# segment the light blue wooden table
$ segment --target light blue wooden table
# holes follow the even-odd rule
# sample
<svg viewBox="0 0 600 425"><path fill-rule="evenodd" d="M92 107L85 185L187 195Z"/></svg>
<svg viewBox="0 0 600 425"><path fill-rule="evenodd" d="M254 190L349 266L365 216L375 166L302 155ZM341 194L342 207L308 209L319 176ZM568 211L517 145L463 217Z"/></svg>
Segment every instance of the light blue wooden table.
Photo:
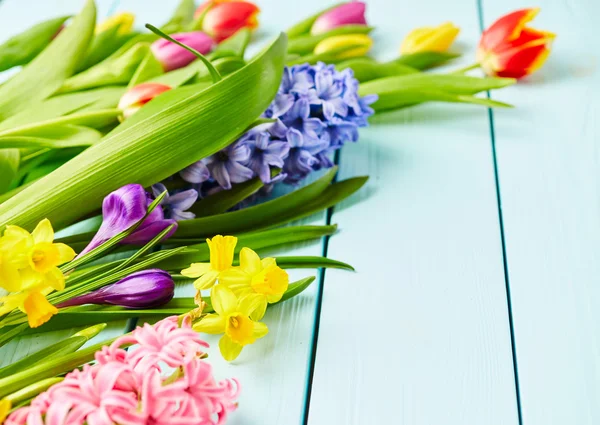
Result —
<svg viewBox="0 0 600 425"><path fill-rule="evenodd" d="M238 376L244 387L239 410L232 418L231 424L260 425L476 424L579 425L600 423L600 135L600 85L598 21L600 3L596 0L538 0L533 5L516 0L429 0L409 1L369 0L368 21L377 27L375 55L383 59L395 56L402 37L414 27L452 21L463 29L457 47L466 54L456 67L471 63L481 28L508 11L532 5L543 8L534 26L559 34L551 58L541 72L514 87L493 93L495 99L515 104L517 109L494 111L468 106L429 105L398 113L362 132L360 143L344 148L340 161L341 177L370 174L369 185L330 213L311 217L307 223L337 223L342 230L331 240L296 248L294 254L327 255L354 264L358 273L329 271L304 295L269 312L266 319L271 331L265 339L249 348L232 364L227 364L215 353L211 357L220 376ZM0 40L46 17L78 11L82 0L1 0L0 5ZM321 0L285 1L261 0L261 39L274 34L326 5ZM98 0L100 18L122 10L135 12L139 23L163 23L175 6L175 0ZM39 336L12 343L0 351L0 363L6 363L48 342ZM122 333L124 324L115 325L101 337ZM292 278L308 274L298 271Z"/></svg>

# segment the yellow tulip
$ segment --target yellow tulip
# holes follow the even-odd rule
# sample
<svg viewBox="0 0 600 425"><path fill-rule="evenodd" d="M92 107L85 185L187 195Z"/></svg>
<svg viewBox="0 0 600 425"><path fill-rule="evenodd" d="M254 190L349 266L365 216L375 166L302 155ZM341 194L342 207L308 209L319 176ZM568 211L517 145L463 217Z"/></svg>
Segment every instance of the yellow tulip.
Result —
<svg viewBox="0 0 600 425"><path fill-rule="evenodd" d="M259 307L260 299L252 294L243 296L238 298L232 290L220 284L214 287L211 292L211 302L216 314L208 314L193 326L195 331L213 334L219 334L224 333L219 342L219 348L225 360L231 361L238 357L244 346L254 343L258 339L264 337L268 332L267 326L263 323L255 321L251 318L255 310Z"/></svg>
<svg viewBox="0 0 600 425"><path fill-rule="evenodd" d="M248 248L243 248L240 253L240 267L231 269L222 273L218 281L229 288L239 297L253 294L260 300L260 304L251 316L255 320L260 320L264 315L268 304L280 301L283 295L288 290L289 280L288 273L279 267L278 267L274 258L265 258L261 260L259 256L252 250Z"/></svg>
<svg viewBox="0 0 600 425"><path fill-rule="evenodd" d="M12 405L10 401L6 399L1 399L0 402L0 423L1 425L8 416L12 407Z"/></svg>
<svg viewBox="0 0 600 425"><path fill-rule="evenodd" d="M132 29L135 18L133 14L127 12L123 12L114 15L108 18L96 26L95 33L98 34L119 25L117 32L118 35L125 35L130 33Z"/></svg>
<svg viewBox="0 0 600 425"><path fill-rule="evenodd" d="M363 56L369 51L374 41L367 34L350 34L348 35L340 35L328 37L317 44L313 53L319 55L329 53L340 59L344 59Z"/></svg>
<svg viewBox="0 0 600 425"><path fill-rule="evenodd" d="M193 283L197 290L202 290L211 288L216 282L222 272L232 267L234 252L235 247L237 243L237 238L232 236L225 236L217 235L211 239L207 239L207 243L210 251L210 263L192 263L189 268L182 270L181 274L187 277L199 278Z"/></svg>
<svg viewBox="0 0 600 425"><path fill-rule="evenodd" d="M407 35L402 44L400 50L401 54L410 54L429 51L438 52L444 52L449 48L461 30L449 22L447 22L436 27L424 27L418 28L412 31Z"/></svg>

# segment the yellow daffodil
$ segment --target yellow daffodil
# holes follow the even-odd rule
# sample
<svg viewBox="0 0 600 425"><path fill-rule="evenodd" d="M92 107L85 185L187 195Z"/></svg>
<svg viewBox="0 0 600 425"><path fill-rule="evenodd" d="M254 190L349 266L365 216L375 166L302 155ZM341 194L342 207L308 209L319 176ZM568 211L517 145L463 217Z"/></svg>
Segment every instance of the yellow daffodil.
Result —
<svg viewBox="0 0 600 425"><path fill-rule="evenodd" d="M289 282L289 277L287 272L278 267L274 258L264 258L262 261L259 256L252 250L248 248L243 248L240 252L240 267L227 270L222 273L219 279L220 283L230 288L238 297L253 294L260 300L260 304L252 315L253 320L259 320L264 316L268 303L274 303L279 301L288 288Z"/></svg>
<svg viewBox="0 0 600 425"><path fill-rule="evenodd" d="M126 12L121 12L123 13L118 13L108 18L102 22L97 25L95 30L96 34L98 34L114 27L118 26L117 35L125 35L130 33L132 29L135 18L133 14Z"/></svg>
<svg viewBox="0 0 600 425"><path fill-rule="evenodd" d="M349 34L347 35L340 35L328 37L317 44L314 49L314 54L321 54L330 53L338 59L343 59L364 56L370 49L372 47L373 41L367 34Z"/></svg>
<svg viewBox="0 0 600 425"><path fill-rule="evenodd" d="M407 35L402 44L400 50L401 54L410 54L429 51L432 52L444 52L449 48L459 33L460 29L448 21L436 27L424 27L418 28L412 31Z"/></svg>
<svg viewBox="0 0 600 425"><path fill-rule="evenodd" d="M39 274L39 278L56 290L64 289L65 278L57 266L72 260L75 256L75 251L65 244L59 243L53 243L54 237L54 232L49 220L45 219L39 223L31 234L18 226L7 226L3 239L4 256L9 258L11 264L22 272L28 268ZM23 283L20 290L27 289ZM35 279L31 278L27 279L30 283ZM12 291L15 292L14 285Z"/></svg>
<svg viewBox="0 0 600 425"><path fill-rule="evenodd" d="M4 252L0 249L0 288L2 288L9 292L15 292L20 290L22 283L20 275L17 268L10 260L8 253Z"/></svg>
<svg viewBox="0 0 600 425"><path fill-rule="evenodd" d="M247 295L239 298L227 287L219 284L211 290L211 301L216 314L208 314L193 326L195 331L213 334L225 333L219 341L219 347L222 355L228 362L237 358L244 346L251 344L268 333L268 329L265 324L252 320L250 316L258 307L260 299L253 295Z"/></svg>
<svg viewBox="0 0 600 425"><path fill-rule="evenodd" d="M12 407L12 405L10 401L6 399L1 399L0 402L0 424L2 424L9 414Z"/></svg>
<svg viewBox="0 0 600 425"><path fill-rule="evenodd" d="M210 250L210 263L192 263L189 268L182 270L181 274L187 277L198 278L194 283L195 289L200 290L208 289L213 286L221 273L222 272L231 268L233 263L234 251L237 242L237 238L232 236L224 236L218 235L210 239L206 240Z"/></svg>
<svg viewBox="0 0 600 425"><path fill-rule="evenodd" d="M57 314L58 309L47 301L46 296L53 288L47 287L45 288L36 288L3 297L0 297L0 315L6 314L16 309L18 309L27 315L29 325L32 329L38 327L47 322L53 315Z"/></svg>

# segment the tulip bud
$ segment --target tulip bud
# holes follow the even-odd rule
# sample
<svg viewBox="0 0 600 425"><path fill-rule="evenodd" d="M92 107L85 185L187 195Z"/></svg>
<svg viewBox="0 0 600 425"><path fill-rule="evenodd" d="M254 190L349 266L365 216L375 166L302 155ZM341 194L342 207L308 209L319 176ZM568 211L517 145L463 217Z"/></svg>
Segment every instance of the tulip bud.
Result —
<svg viewBox="0 0 600 425"><path fill-rule="evenodd" d="M374 41L367 34L351 34L349 35L341 35L329 37L318 43L314 50L314 54L319 55L329 53L335 56L336 59L344 59L363 56L369 51Z"/></svg>
<svg viewBox="0 0 600 425"><path fill-rule="evenodd" d="M108 304L122 306L128 308L138 309L143 308L154 308L168 303L174 297L174 282L169 273L159 269L152 269L136 272L117 282L90 293L73 298L57 305L58 308L62 308L87 304Z"/></svg>
<svg viewBox="0 0 600 425"><path fill-rule="evenodd" d="M194 54L180 46L165 39L160 39L151 44L151 49L155 57L163 66L166 72L184 67L196 59ZM171 37L180 42L196 50L204 55L209 53L212 49L214 45L213 40L205 33L198 30L193 32L172 34Z"/></svg>
<svg viewBox="0 0 600 425"><path fill-rule="evenodd" d="M96 26L95 33L98 34L107 30L114 27L119 27L117 31L117 35L123 35L128 34L131 32L135 18L133 14L127 12L123 12L114 15L108 18Z"/></svg>
<svg viewBox="0 0 600 425"><path fill-rule="evenodd" d="M366 7L365 3L357 1L342 4L324 13L316 19L311 29L311 34L315 35L325 33L340 26L351 25L366 25L365 12Z"/></svg>
<svg viewBox="0 0 600 425"><path fill-rule="evenodd" d="M228 38L243 28L255 29L258 25L257 16L260 10L255 4L245 1L222 1L217 0L208 5L201 5L198 10L204 11L208 6L209 8L204 17L202 23L202 30L211 36L216 42L220 42Z"/></svg>
<svg viewBox="0 0 600 425"><path fill-rule="evenodd" d="M171 89L171 87L163 84L155 83L141 83L128 90L121 98L117 107L122 110L124 118L128 118L140 109L144 105L162 93Z"/></svg>
<svg viewBox="0 0 600 425"><path fill-rule="evenodd" d="M120 188L106 196L103 201L102 210L103 221L98 231L86 248L78 255L81 256L92 250L116 235L130 228L146 215L147 208L154 200L147 194L142 186L138 184L129 184ZM165 219L163 208L159 205L148 215L144 221L136 230L120 242L124 244L143 244L150 241L169 226L178 224L175 220ZM175 230L174 228L166 237L170 237Z"/></svg>
<svg viewBox="0 0 600 425"><path fill-rule="evenodd" d="M491 76L521 78L538 70L545 62L550 52L551 43L555 37L555 34L526 27L526 23L532 20L540 10L536 8L519 10L506 15L499 19L483 32L479 45L477 55L477 61L485 72Z"/></svg>
<svg viewBox="0 0 600 425"><path fill-rule="evenodd" d="M447 22L436 27L426 27L418 28L412 31L407 35L402 44L400 50L401 54L412 54L422 52L444 52L450 47L460 31L460 29L449 22Z"/></svg>

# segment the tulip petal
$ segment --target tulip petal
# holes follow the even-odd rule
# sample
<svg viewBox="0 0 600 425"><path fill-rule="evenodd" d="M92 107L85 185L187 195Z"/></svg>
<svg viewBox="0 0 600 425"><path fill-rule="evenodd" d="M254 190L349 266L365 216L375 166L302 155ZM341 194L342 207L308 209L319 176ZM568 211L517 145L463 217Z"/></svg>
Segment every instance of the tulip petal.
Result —
<svg viewBox="0 0 600 425"><path fill-rule="evenodd" d="M480 46L487 50L493 50L501 44L507 41L512 41L518 38L527 23L534 19L539 12L540 8L529 8L515 11L500 18L484 31L480 42Z"/></svg>
<svg viewBox="0 0 600 425"><path fill-rule="evenodd" d="M202 24L202 28L206 33L210 35L218 42L225 40L242 28L247 28L254 29L258 26L257 15L260 11L258 7L252 3L244 1L229 1L222 3L216 3L206 14Z"/></svg>
<svg viewBox="0 0 600 425"><path fill-rule="evenodd" d="M550 50L544 45L538 45L523 49L519 49L508 55L502 54L496 57L496 75L501 77L520 78L530 74L541 67L547 58Z"/></svg>
<svg viewBox="0 0 600 425"><path fill-rule="evenodd" d="M340 26L349 25L366 25L365 13L366 5L364 2L352 1L341 5L324 13L316 19L311 29L311 34L315 35L325 33Z"/></svg>

